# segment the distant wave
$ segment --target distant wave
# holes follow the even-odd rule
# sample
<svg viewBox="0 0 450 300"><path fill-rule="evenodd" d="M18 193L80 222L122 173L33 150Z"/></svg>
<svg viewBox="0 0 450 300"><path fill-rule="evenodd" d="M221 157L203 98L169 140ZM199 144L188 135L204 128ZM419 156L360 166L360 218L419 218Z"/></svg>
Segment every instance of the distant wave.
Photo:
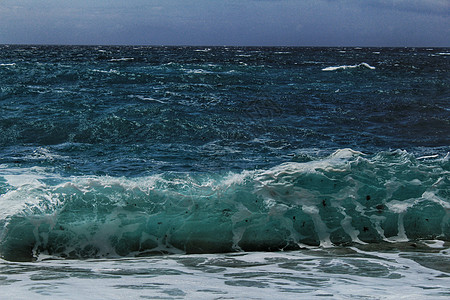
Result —
<svg viewBox="0 0 450 300"><path fill-rule="evenodd" d="M332 71L349 69L360 68L367 68L372 70L376 68L364 62L359 64L354 65L350 65L334 66L327 67L322 69L322 71Z"/></svg>
<svg viewBox="0 0 450 300"><path fill-rule="evenodd" d="M113 74L118 75L122 74L117 70L113 69L107 70L95 69L91 69L90 71L98 73L109 74Z"/></svg>
<svg viewBox="0 0 450 300"><path fill-rule="evenodd" d="M132 61L135 59L133 58L125 57L127 58L110 59L111 62L115 62L126 61Z"/></svg>
<svg viewBox="0 0 450 300"><path fill-rule="evenodd" d="M135 97L141 100L146 101L152 101L164 104L165 104L167 103L161 100L150 97L147 97L139 95L130 95L130 97Z"/></svg>
<svg viewBox="0 0 450 300"><path fill-rule="evenodd" d="M198 52L208 52L212 50L211 48L206 48L204 49L196 49L193 51Z"/></svg>

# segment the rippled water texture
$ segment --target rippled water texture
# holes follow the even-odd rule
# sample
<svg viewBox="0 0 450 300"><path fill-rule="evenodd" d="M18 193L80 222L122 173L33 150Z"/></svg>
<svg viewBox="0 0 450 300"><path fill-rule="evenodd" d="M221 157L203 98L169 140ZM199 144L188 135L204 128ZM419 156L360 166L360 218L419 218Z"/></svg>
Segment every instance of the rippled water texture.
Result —
<svg viewBox="0 0 450 300"><path fill-rule="evenodd" d="M23 166L45 165L55 167L58 173L132 176L170 171L207 172L267 168L287 161L308 159L308 155L327 155L338 149L349 148L371 154L381 151L403 149L421 156L448 153L450 125L449 88L449 57L446 49L384 48L380 49L294 48L243 48L143 47L49 47L2 46L0 53L0 146L0 163Z"/></svg>

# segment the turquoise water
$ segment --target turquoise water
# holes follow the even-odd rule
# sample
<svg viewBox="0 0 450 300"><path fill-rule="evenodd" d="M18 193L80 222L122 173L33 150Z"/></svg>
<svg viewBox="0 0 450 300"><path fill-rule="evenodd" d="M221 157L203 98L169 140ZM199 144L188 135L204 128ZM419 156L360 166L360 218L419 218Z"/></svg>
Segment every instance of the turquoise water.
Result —
<svg viewBox="0 0 450 300"><path fill-rule="evenodd" d="M305 245L316 246L344 245L386 242L400 242L428 239L449 240L448 191L449 157L438 159L417 159L403 151L381 153L370 157L348 149L338 151L324 159L280 164L270 169L214 174L168 173L134 178L88 175L67 177L48 172L48 167L21 169L3 168L2 239L0 246L2 256L9 260L33 260L41 253L68 258L91 258L137 255L150 255L158 253L209 253L243 251L269 251L298 249Z"/></svg>
<svg viewBox="0 0 450 300"><path fill-rule="evenodd" d="M103 47L62 46L0 46L0 257L0 283L11 290L30 284L29 293L50 297L88 284L81 280L67 282L63 278L95 278L108 294L113 287L132 297L222 297L239 298L239 293L265 299L267 291L293 298L299 292L312 297L395 297L401 292L384 290L385 294L377 295L377 279L388 287L401 284L410 286L413 272L423 281L405 292L410 296L448 296L448 245L450 233L449 212L450 89L448 49L375 48ZM166 282L166 273L201 284L193 274L216 274L210 280L221 287L198 289ZM155 264L153 280L133 284L147 264ZM238 273L251 274L242 279L220 262L236 260L241 255L246 259L237 263ZM119 285L112 280L123 276L92 270L113 269L126 271L125 283ZM359 292L351 282L370 277ZM42 274L46 288L33 281ZM429 262L436 259L443 263L440 267ZM128 264L138 264L138 269L129 268ZM73 270L83 264L79 274ZM183 262L194 260L192 267ZM160 265L173 264L167 270ZM433 282L433 289L424 282ZM67 272L60 271L67 264Z"/></svg>

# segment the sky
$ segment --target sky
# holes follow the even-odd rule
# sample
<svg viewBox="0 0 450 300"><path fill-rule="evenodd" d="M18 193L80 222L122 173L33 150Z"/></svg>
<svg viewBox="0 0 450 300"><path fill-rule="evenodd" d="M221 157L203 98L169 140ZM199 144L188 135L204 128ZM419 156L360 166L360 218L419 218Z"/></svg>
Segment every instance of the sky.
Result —
<svg viewBox="0 0 450 300"><path fill-rule="evenodd" d="M0 0L0 44L66 44L89 45L156 45L299 46L369 46L422 47L450 47L450 0L96 0Z"/></svg>

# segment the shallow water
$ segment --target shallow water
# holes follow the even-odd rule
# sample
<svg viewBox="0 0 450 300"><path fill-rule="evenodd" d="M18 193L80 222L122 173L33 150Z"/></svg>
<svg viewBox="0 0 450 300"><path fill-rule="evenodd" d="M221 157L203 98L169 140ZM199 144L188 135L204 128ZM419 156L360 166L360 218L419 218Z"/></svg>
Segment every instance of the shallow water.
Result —
<svg viewBox="0 0 450 300"><path fill-rule="evenodd" d="M179 255L133 258L74 260L47 260L31 263L0 262L0 282L3 298L8 299L47 299L57 297L67 299L241 299L264 299L273 298L296 299L300 298L335 299L447 299L450 295L450 262L448 246L438 242L428 241L437 248L413 250L411 245L404 246L407 250L389 249L382 251L361 250L353 247L325 249L317 248L286 252L262 252L223 254Z"/></svg>

